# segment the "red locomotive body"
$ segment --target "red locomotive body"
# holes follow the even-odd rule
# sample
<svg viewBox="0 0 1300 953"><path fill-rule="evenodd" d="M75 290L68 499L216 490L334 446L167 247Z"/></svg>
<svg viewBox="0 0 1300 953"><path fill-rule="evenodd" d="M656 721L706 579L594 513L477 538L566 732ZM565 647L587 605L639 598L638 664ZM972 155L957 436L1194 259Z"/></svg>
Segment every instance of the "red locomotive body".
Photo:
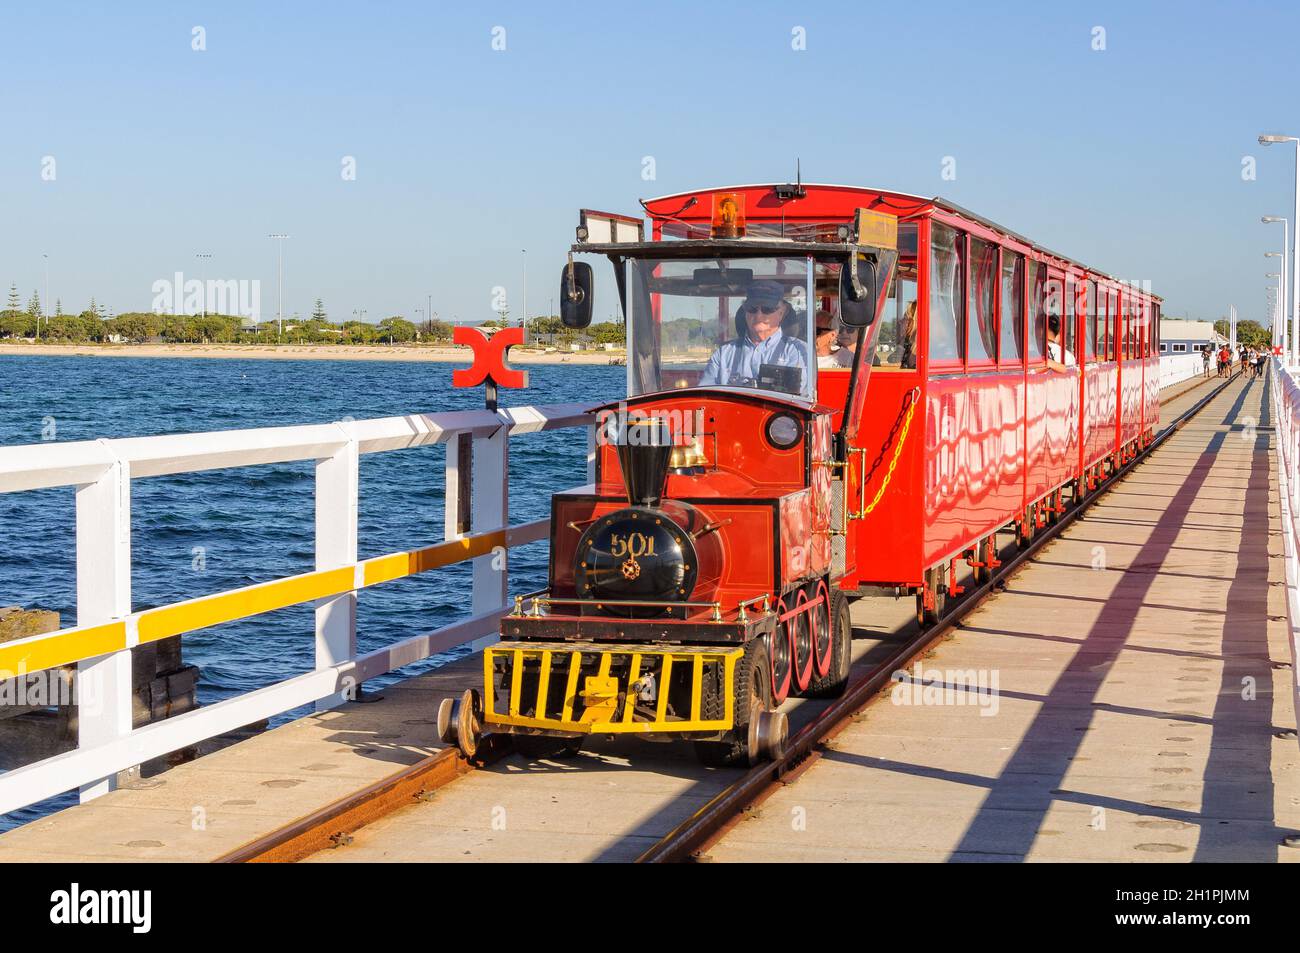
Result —
<svg viewBox="0 0 1300 953"><path fill-rule="evenodd" d="M683 193L642 203L652 218L652 241L643 241L641 219L585 212L574 252L606 255L613 263L628 329L628 398L600 408L595 484L554 495L549 586L522 598L502 623L503 642L485 651L484 698L469 697L441 713L445 735L472 749L481 728L512 733L524 747L576 746L589 733L671 733L695 739L706 757L724 761L769 755L785 737L778 705L791 693L837 694L847 681L850 648L847 598L880 591L915 595L920 621L937 619L963 560L980 576L997 564L994 534L1011 527L1023 541L1149 441L1157 421L1159 297L1073 262L943 200L837 186L763 185ZM561 282L565 322L578 328L591 319L591 271L571 258Z"/></svg>

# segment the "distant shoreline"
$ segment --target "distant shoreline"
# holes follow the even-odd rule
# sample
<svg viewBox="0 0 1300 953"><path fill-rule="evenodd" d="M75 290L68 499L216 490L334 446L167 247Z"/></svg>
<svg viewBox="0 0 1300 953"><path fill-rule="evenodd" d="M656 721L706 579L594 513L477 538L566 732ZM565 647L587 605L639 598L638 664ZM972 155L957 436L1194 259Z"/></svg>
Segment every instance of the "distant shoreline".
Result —
<svg viewBox="0 0 1300 953"><path fill-rule="evenodd" d="M0 357L22 355L83 357L257 359L280 360L344 360L471 363L471 352L467 347L447 345L409 346L320 344L309 345L171 344L46 344L0 343ZM552 351L512 348L508 361L513 365L580 364L602 366L624 358L624 351Z"/></svg>

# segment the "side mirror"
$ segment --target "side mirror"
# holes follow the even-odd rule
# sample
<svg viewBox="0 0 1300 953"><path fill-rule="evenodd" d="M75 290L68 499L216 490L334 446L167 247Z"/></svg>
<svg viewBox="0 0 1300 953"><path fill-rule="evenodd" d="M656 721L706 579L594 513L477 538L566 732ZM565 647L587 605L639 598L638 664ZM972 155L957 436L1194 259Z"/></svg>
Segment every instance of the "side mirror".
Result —
<svg viewBox="0 0 1300 953"><path fill-rule="evenodd" d="M593 313L593 271L590 263L569 261L562 269L560 296L561 308L560 317L564 326L573 329L585 329L590 325Z"/></svg>
<svg viewBox="0 0 1300 953"><path fill-rule="evenodd" d="M869 327L873 324L877 313L878 283L878 270L875 262L869 259L859 260L859 255L854 254L841 270L839 291L840 319L847 326L857 328Z"/></svg>

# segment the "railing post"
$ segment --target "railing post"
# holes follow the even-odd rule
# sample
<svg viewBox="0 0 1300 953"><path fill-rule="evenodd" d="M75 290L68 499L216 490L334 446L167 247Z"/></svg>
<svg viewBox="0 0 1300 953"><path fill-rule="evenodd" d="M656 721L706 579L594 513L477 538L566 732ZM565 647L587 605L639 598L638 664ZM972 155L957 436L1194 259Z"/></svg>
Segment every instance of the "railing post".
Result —
<svg viewBox="0 0 1300 953"><path fill-rule="evenodd" d="M129 616L131 609L130 538L130 483L129 464L116 459L105 474L93 483L78 486L75 493L76 531L77 625L97 624ZM132 648L138 641L134 627L128 624L126 649L98 658L78 662L74 698L77 708L78 747L82 749L95 748L129 734L132 729ZM116 776L108 776L80 786L80 800L84 802L116 789Z"/></svg>
<svg viewBox="0 0 1300 953"><path fill-rule="evenodd" d="M316 547L315 560L317 569L332 569L356 563L358 554L357 539L359 476L358 442L350 436L346 445L332 456L317 461L315 471L316 486L315 499ZM316 601L315 613L315 666L318 671L356 658L356 591ZM316 701L316 711L328 710L354 698L359 687L355 685Z"/></svg>
<svg viewBox="0 0 1300 953"><path fill-rule="evenodd" d="M504 425L488 436L475 438L473 448L471 519L475 532L481 532L509 525L508 490L509 468L509 428ZM502 546L493 552L473 560L472 611L476 615L504 607L508 596L508 547ZM471 649L476 651L497 641L499 637L494 633L471 642Z"/></svg>

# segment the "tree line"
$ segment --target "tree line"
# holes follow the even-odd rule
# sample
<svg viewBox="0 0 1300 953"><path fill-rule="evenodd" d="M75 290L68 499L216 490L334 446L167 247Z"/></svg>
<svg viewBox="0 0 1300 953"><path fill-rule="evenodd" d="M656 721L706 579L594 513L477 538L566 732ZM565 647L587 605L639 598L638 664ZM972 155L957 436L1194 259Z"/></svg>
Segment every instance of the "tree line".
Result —
<svg viewBox="0 0 1300 953"><path fill-rule="evenodd" d="M241 316L212 313L201 315L129 312L110 316L92 297L89 307L78 313L64 313L59 301L52 316L45 314L36 292L22 308L16 287L11 286L6 309L0 312L0 339L69 343L150 342L181 343L326 344L376 344L451 343L454 324L436 318L415 323L397 314L375 323L356 320L331 322L321 300L317 299L310 319L284 319L282 330L275 320L262 320L251 326ZM553 335L561 345L584 340L623 344L623 326L612 322L597 324L581 333L563 327L558 315L531 319L527 326L533 335ZM488 326L502 326L501 320L483 322Z"/></svg>

